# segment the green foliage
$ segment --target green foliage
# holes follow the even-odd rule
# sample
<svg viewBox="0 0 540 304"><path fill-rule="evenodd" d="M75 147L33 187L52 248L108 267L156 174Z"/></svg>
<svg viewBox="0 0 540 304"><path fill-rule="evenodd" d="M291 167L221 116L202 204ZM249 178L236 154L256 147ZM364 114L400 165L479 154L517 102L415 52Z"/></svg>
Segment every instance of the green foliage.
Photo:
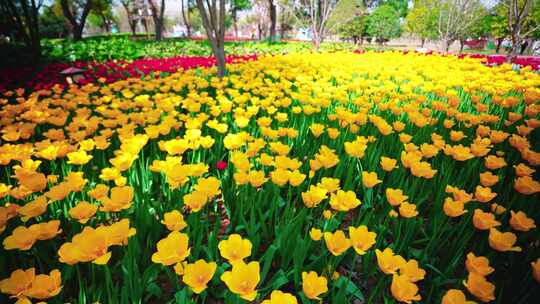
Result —
<svg viewBox="0 0 540 304"><path fill-rule="evenodd" d="M341 0L337 2L337 3L335 8L330 15L327 22L327 27L329 32L341 32L341 27L349 23L354 18L362 14L364 10L362 3L358 0Z"/></svg>
<svg viewBox="0 0 540 304"><path fill-rule="evenodd" d="M392 7L398 12L399 16L403 18L407 16L408 10L408 6L409 0L384 0L380 3L388 5Z"/></svg>
<svg viewBox="0 0 540 304"><path fill-rule="evenodd" d="M390 5L385 4L378 7L370 16L368 20L367 31L368 34L373 37L376 37L378 42L383 42L393 38L400 37L401 29L398 12Z"/></svg>
<svg viewBox="0 0 540 304"><path fill-rule="evenodd" d="M64 37L68 34L69 30L66 23L65 19L62 14L61 9L57 3L49 6L44 7L43 12L40 16L40 32L42 37L49 38L59 38Z"/></svg>
<svg viewBox="0 0 540 304"><path fill-rule="evenodd" d="M235 11L240 11L248 9L251 7L251 3L250 0L233 0L232 3L232 9L237 10Z"/></svg>
<svg viewBox="0 0 540 304"><path fill-rule="evenodd" d="M89 14L88 19L89 24L93 26L98 28L102 28L108 31L110 30L111 25L116 23L117 21L112 9L112 0L94 0L92 9Z"/></svg>
<svg viewBox="0 0 540 304"><path fill-rule="evenodd" d="M52 40L46 39L42 41L44 57L53 62L78 61L96 61L100 62L111 60L132 60L140 58L162 58L186 55L193 56L211 56L212 54L210 46L207 41L198 41L183 39L168 39L158 42L150 40L131 40L128 35L113 35L107 36L88 38L81 41L63 40L56 39ZM226 42L225 47L226 54L270 54L287 53L311 50L311 44L307 42L276 42L272 43L262 42ZM354 45L346 43L323 43L320 49L329 51L353 49Z"/></svg>
<svg viewBox="0 0 540 304"><path fill-rule="evenodd" d="M429 1L424 0L414 1L414 6L409 12L405 20L404 29L406 31L417 36L422 39L434 39L438 36L437 29L437 20L438 12L433 8L429 6Z"/></svg>
<svg viewBox="0 0 540 304"><path fill-rule="evenodd" d="M360 39L366 36L367 25L366 20L366 16L356 16L351 20L340 27L339 32L340 37L344 39L351 39L355 42Z"/></svg>

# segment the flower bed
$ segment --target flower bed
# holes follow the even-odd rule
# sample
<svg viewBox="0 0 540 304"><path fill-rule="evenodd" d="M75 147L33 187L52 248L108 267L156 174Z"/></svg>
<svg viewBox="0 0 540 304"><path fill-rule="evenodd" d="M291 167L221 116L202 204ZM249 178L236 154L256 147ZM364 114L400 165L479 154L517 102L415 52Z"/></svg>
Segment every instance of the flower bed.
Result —
<svg viewBox="0 0 540 304"><path fill-rule="evenodd" d="M391 302L462 303L468 300L505 303L532 302L538 298L540 279L540 249L538 245L540 140L540 75L525 68L518 73L508 66L486 67L478 59L450 56L371 52L363 54L331 53L276 55L229 65L229 76L219 80L213 68L190 69L159 77L131 78L114 82L38 90L26 95L24 91L3 92L0 127L2 142L0 149L0 256L0 303L9 303L8 296L23 303L44 301L51 303L311 303L386 303Z"/></svg>
<svg viewBox="0 0 540 304"><path fill-rule="evenodd" d="M89 62L58 63L48 65L36 74L32 68L16 69L8 69L0 72L0 92L8 89L17 87L24 83L24 86L34 90L49 89L58 84L63 87L67 85L65 78L59 73L65 69L71 67L83 69L85 78L81 83L83 84L97 82L100 78L104 82L108 83L131 77L141 77L152 73L158 75L162 73L170 74L181 69L187 69L199 67L209 67L215 65L215 57L199 57L179 56L179 57L156 59L141 59L130 61L119 60L101 63ZM241 61L256 60L256 55L247 55L245 56L228 56L226 60L229 63Z"/></svg>
<svg viewBox="0 0 540 304"><path fill-rule="evenodd" d="M534 56L519 56L513 60L512 63L524 67L529 67L534 70L540 70L540 57ZM502 55L491 55L475 54L467 55L467 57L474 58L479 58L484 59L486 64L491 66L494 65L500 65L506 63L506 56Z"/></svg>

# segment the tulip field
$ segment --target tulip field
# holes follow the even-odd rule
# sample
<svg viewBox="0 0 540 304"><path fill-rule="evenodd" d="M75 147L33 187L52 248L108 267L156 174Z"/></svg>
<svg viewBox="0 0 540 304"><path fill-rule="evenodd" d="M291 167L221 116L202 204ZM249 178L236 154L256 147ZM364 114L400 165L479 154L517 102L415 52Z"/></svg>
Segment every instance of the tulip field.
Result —
<svg viewBox="0 0 540 304"><path fill-rule="evenodd" d="M0 91L0 303L226 303L292 304L297 303L361 304L366 303L536 303L540 297L540 86L540 73L529 67L484 65L482 58L463 58L447 55L392 52L339 52L249 56L241 60L230 60L226 77L216 78L216 68L205 62L190 69L144 73L68 86L53 85Z"/></svg>

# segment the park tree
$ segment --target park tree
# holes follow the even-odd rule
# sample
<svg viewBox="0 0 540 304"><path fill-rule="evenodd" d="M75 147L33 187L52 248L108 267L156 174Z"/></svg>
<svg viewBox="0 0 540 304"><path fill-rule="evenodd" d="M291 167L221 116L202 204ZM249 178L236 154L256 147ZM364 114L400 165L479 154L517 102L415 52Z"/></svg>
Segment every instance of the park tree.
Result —
<svg viewBox="0 0 540 304"><path fill-rule="evenodd" d="M51 5L43 7L39 22L39 29L42 37L53 38L60 38L65 37L69 34L69 30L67 22L62 13L62 10L58 2L53 2Z"/></svg>
<svg viewBox="0 0 540 304"><path fill-rule="evenodd" d="M277 14L277 6L276 4L277 0L267 0L268 2L268 10L270 23L269 30L269 40L272 41L275 39L276 34Z"/></svg>
<svg viewBox="0 0 540 304"><path fill-rule="evenodd" d="M437 19L438 15L435 9L434 0L415 0L412 9L408 13L405 19L404 28L405 31L416 36L421 39L421 47L424 47L425 41L431 39L437 39Z"/></svg>
<svg viewBox="0 0 540 304"><path fill-rule="evenodd" d="M128 23L131 31L134 36L136 34L137 20L137 19L134 14L136 9L135 4L135 0L119 0L120 4L124 9L126 13Z"/></svg>
<svg viewBox="0 0 540 304"><path fill-rule="evenodd" d="M188 38L192 38L192 31L193 29L191 12L195 5L194 1L192 0L181 0L181 12L184 26L186 27L186 33Z"/></svg>
<svg viewBox="0 0 540 304"><path fill-rule="evenodd" d="M326 27L326 34L335 34L340 32L340 28L344 25L352 21L355 17L362 16L366 15L367 11L360 0L339 0L336 5L334 10L331 13L328 19Z"/></svg>
<svg viewBox="0 0 540 304"><path fill-rule="evenodd" d="M280 30L279 36L282 38L286 37L287 32L293 29L293 26L297 24L298 19L294 12L293 0L279 0L278 5L280 13L278 17L279 28Z"/></svg>
<svg viewBox="0 0 540 304"><path fill-rule="evenodd" d="M95 0L60 0L60 2L64 16L68 21L70 25L70 29L74 40L81 40L86 20L91 10Z"/></svg>
<svg viewBox="0 0 540 304"><path fill-rule="evenodd" d="M202 21L204 27L214 55L216 59L218 70L218 76L222 77L226 74L224 45L226 25L225 23L226 13L226 6L225 4L226 0L196 0L197 5Z"/></svg>
<svg viewBox="0 0 540 304"><path fill-rule="evenodd" d="M41 56L40 32L39 19L39 11L43 4L43 0L2 0L0 3L0 16L7 24L9 28L13 37L21 40L29 51L33 60L36 62L40 60Z"/></svg>
<svg viewBox="0 0 540 304"><path fill-rule="evenodd" d="M164 14L165 10L165 0L148 0L148 2L150 9L152 13L152 17L154 24L155 33L155 37L156 41L160 41L163 37L163 33L165 22Z"/></svg>
<svg viewBox="0 0 540 304"><path fill-rule="evenodd" d="M344 39L348 39L352 40L354 44L362 44L363 40L366 35L367 24L366 22L367 16L362 14L355 17L340 27L339 32L340 37Z"/></svg>
<svg viewBox="0 0 540 304"><path fill-rule="evenodd" d="M508 17L507 8L501 2L495 6L491 9L491 13L487 17L486 16L489 30L489 35L496 40L496 53L499 53L502 43L505 38L509 37L510 33L508 25Z"/></svg>
<svg viewBox="0 0 540 304"><path fill-rule="evenodd" d="M398 12L390 5L385 4L380 6L370 15L367 27L367 31L368 35L376 38L377 43L382 43L389 40L389 39L399 37L401 29Z"/></svg>
<svg viewBox="0 0 540 304"><path fill-rule="evenodd" d="M522 48L524 40L528 44L532 45L534 41L530 37L540 33L536 32L540 30L540 0L504 0L503 4L507 9L507 15L509 35L511 39L512 45L507 57L507 61L510 62L520 53L521 53L525 50Z"/></svg>
<svg viewBox="0 0 540 304"><path fill-rule="evenodd" d="M461 37L471 29L471 27L487 13L481 1L482 0L442 0L438 1L435 1L436 5L435 8L437 12L437 23L438 37L442 43L441 47L443 51L448 51L452 43Z"/></svg>
<svg viewBox="0 0 540 304"><path fill-rule="evenodd" d="M110 33L113 25L117 23L116 19L112 10L113 5L111 0L94 0L93 8L90 13L88 18L90 23L94 26L98 27L105 31L106 33Z"/></svg>
<svg viewBox="0 0 540 304"><path fill-rule="evenodd" d="M399 17L404 18L407 16L408 12L409 0L383 0L379 1L380 5L384 5L385 4L390 6L394 8L397 13L398 13Z"/></svg>
<svg viewBox="0 0 540 304"><path fill-rule="evenodd" d="M339 0L299 0L297 10L298 18L302 18L304 23L309 26L311 33L313 46L315 50L318 50L327 33L327 24L330 17L338 4Z"/></svg>
<svg viewBox="0 0 540 304"><path fill-rule="evenodd" d="M231 16L233 27L235 37L238 37L238 12L248 9L251 7L251 2L248 0L232 0L231 7Z"/></svg>

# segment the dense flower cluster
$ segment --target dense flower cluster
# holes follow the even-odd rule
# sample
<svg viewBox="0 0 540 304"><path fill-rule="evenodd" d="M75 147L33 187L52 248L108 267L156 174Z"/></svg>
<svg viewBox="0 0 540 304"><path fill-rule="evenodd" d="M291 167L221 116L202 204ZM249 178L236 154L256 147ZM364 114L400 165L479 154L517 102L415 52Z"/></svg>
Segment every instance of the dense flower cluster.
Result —
<svg viewBox="0 0 540 304"><path fill-rule="evenodd" d="M83 84L99 82L104 83L110 83L131 77L141 77L147 75L159 76L162 73L170 74L176 72L181 69L187 69L199 67L210 67L215 65L215 58L210 56L201 57L191 56L178 56L167 58L145 58L133 60L118 60L103 62L92 62L78 61L70 63L55 63L47 65L42 69L38 71L32 68L14 69L7 69L0 71L0 92L10 89L18 85L23 85L34 90L50 89L57 85L63 87L67 86L65 78L60 72L71 67L82 69L85 79L80 82ZM229 63L241 61L247 61L256 59L256 55L247 55L243 56L230 56L225 60Z"/></svg>
<svg viewBox="0 0 540 304"><path fill-rule="evenodd" d="M479 59L409 53L340 53L274 55L228 66L230 74L221 79L214 76L215 68L180 71L158 78L137 78L39 90L26 95L21 91L6 91L0 101L0 165L0 234L5 268L13 273L1 276L0 292L23 303L45 299L61 302L96 301L111 303L134 302L218 302L297 303L315 300L327 303L378 302L468 303L472 301L512 303L520 299L533 299L540 283L540 250L538 246L540 138L540 75L526 68L516 72L508 65L487 68Z"/></svg>

